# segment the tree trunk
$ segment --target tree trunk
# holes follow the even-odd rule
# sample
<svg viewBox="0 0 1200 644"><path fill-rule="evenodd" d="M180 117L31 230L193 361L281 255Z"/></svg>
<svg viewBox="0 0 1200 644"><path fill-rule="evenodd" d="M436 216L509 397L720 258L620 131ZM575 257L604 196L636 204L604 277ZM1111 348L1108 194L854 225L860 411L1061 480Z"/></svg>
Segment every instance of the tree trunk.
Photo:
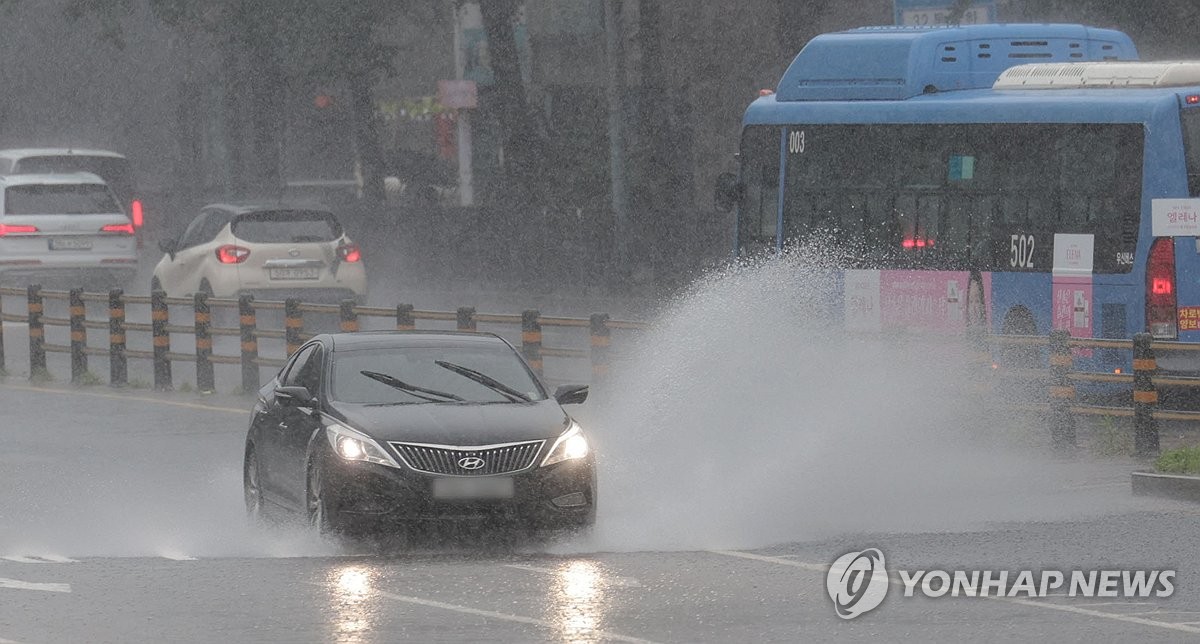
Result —
<svg viewBox="0 0 1200 644"><path fill-rule="evenodd" d="M514 24L520 5L519 0L482 0L480 7L488 44L488 50L495 83L490 92L502 130L503 182L509 199L518 203L533 204L541 201L536 177L540 176L541 142L528 101L521 71Z"/></svg>

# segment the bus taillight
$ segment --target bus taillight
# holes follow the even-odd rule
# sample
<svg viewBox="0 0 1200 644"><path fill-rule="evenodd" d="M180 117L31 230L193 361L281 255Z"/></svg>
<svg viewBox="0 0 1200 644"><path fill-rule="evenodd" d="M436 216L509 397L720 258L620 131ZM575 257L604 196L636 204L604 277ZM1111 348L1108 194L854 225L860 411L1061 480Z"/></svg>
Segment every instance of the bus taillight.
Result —
<svg viewBox="0 0 1200 644"><path fill-rule="evenodd" d="M1175 339L1177 335L1177 315L1176 282L1174 252L1174 238L1156 238L1150 249L1147 268L1146 327L1153 337L1161 339Z"/></svg>

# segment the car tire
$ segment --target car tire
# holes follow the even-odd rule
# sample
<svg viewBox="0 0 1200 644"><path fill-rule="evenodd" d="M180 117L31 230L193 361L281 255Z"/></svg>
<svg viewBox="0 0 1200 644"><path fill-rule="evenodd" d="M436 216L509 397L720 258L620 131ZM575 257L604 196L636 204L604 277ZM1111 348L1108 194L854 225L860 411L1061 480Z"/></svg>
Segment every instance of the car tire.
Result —
<svg viewBox="0 0 1200 644"><path fill-rule="evenodd" d="M157 291L161 291L163 290L160 279L156 277L152 277L151 281L150 290L150 295Z"/></svg>
<svg viewBox="0 0 1200 644"><path fill-rule="evenodd" d="M213 297L214 293L212 286L206 278L202 278L199 285L198 292L203 294L209 297L209 298Z"/></svg>
<svg viewBox="0 0 1200 644"><path fill-rule="evenodd" d="M247 448L244 460L243 482L245 507L248 519L256 523L263 523L267 520L259 474L259 467L254 447L250 444Z"/></svg>
<svg viewBox="0 0 1200 644"><path fill-rule="evenodd" d="M348 532L346 522L337 508L331 501L325 487L322 473L319 465L314 464L309 467L306 500L307 515L309 524L317 529L322 536L339 537L345 536Z"/></svg>

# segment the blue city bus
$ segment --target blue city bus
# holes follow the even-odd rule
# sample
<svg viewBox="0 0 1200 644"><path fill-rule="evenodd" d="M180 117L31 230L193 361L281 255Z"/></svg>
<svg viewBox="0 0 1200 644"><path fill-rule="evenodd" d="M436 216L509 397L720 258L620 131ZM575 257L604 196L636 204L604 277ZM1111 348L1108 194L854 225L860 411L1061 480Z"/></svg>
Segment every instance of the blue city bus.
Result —
<svg viewBox="0 0 1200 644"><path fill-rule="evenodd" d="M773 92L766 91L745 111L739 156L740 176L719 181L718 201L736 209L736 252L740 257L816 246L838 248L837 296L831 304L850 329L962 329L980 323L996 333L1040 335L1061 327L1080 337L1125 338L1146 330L1159 339L1200 341L1200 224L1200 133L1200 63L1140 63L1133 42L1122 32L1074 25L991 24L940 28L898 27L865 28L817 36L797 55ZM1127 368L1130 352L1101 350L1083 357L1091 368L1117 371ZM1194 371L1184 355L1165 355L1158 362L1165 370Z"/></svg>

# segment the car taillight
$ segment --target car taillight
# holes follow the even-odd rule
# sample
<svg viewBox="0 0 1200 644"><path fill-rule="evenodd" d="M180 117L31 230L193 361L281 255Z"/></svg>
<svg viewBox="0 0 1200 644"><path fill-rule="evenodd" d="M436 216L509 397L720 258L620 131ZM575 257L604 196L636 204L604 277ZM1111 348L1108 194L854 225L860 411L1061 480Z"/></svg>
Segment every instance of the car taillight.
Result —
<svg viewBox="0 0 1200 644"><path fill-rule="evenodd" d="M12 225L0 224L0 236L17 233L34 233L38 232L38 228L36 226L28 225Z"/></svg>
<svg viewBox="0 0 1200 644"><path fill-rule="evenodd" d="M361 248L356 244L346 244L338 247L338 253L340 258L344 261L350 263L355 263L360 261L362 257Z"/></svg>
<svg viewBox="0 0 1200 644"><path fill-rule="evenodd" d="M224 264L235 264L244 262L250 256L250 250L246 248L234 245L223 245L216 249L216 255L218 260Z"/></svg>
<svg viewBox="0 0 1200 644"><path fill-rule="evenodd" d="M130 211L131 213L132 225L136 228L141 228L144 223L144 219L142 202L136 199L131 202L131 207Z"/></svg>
<svg viewBox="0 0 1200 644"><path fill-rule="evenodd" d="M117 233L122 233L131 235L135 234L134 226L130 223L126 223L124 224L114 224L104 225L101 229L102 232Z"/></svg>
<svg viewBox="0 0 1200 644"><path fill-rule="evenodd" d="M1174 248L1174 238L1163 237L1155 239L1150 248L1146 276L1146 327L1155 339L1175 339L1177 335L1177 305Z"/></svg>

